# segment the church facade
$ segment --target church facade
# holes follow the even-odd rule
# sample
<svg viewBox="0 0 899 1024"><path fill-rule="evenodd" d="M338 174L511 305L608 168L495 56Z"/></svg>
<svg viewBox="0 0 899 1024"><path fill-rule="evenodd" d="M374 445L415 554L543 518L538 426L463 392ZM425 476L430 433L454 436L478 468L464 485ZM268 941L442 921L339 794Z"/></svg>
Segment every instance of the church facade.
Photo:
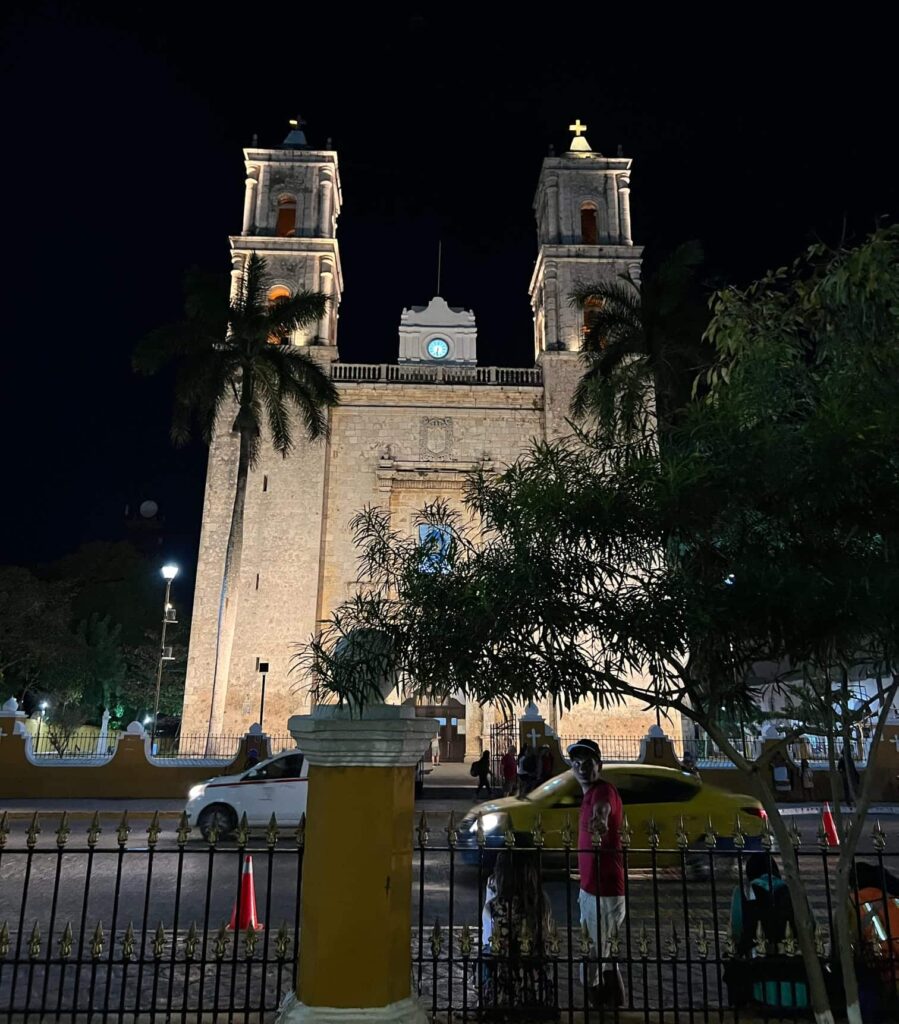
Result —
<svg viewBox="0 0 899 1024"><path fill-rule="evenodd" d="M242 234L230 238L235 288L251 253L267 258L272 297L308 288L331 296L329 312L317 325L291 338L329 371L340 392L340 405L331 411L329 439L319 444L301 443L286 460L264 446L249 479L239 577L229 583L227 629L216 665L216 641L225 552L236 476L237 442L227 431L217 434L210 449L181 734L237 734L259 719L261 665L267 665L264 728L271 733L283 732L289 715L309 711L309 700L290 664L296 643L307 640L321 620L356 591L357 556L349 530L349 519L367 503L390 509L396 525L411 532L416 511L439 497L461 507L466 475L479 464L499 469L515 460L534 440L565 435L572 392L579 376L583 314L567 302L574 284L626 276L638 280L641 252L631 239L629 199L631 160L594 153L577 121L568 153L544 159L535 195L538 251L529 291L534 315L533 362L518 369L478 365L476 314L434 297L427 306L402 310L395 364L346 364L339 359L336 318L343 287L337 227L342 195L336 151L311 148L298 124L278 149L245 149L247 178ZM550 707L543 714L561 735L642 736L653 719L632 705L598 713L590 707L572 709L558 720ZM427 711L443 719L444 753L452 759L475 756L487 742L494 710L461 701Z"/></svg>

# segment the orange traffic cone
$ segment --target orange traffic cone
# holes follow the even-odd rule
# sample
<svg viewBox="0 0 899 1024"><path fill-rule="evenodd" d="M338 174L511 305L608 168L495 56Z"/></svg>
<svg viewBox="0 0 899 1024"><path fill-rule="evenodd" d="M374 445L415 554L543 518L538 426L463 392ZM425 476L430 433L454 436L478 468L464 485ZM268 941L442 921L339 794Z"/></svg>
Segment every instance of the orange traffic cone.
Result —
<svg viewBox="0 0 899 1024"><path fill-rule="evenodd" d="M256 931L263 930L264 924L258 921L257 916L252 860L251 855L246 855L242 871L239 897L233 908L230 923L228 927L228 931L245 930L251 927ZM240 913L240 918L238 923L238 908Z"/></svg>
<svg viewBox="0 0 899 1024"><path fill-rule="evenodd" d="M825 802L823 806L822 815L822 822L825 835L828 845L835 847L840 845L839 837L834 819L829 802Z"/></svg>

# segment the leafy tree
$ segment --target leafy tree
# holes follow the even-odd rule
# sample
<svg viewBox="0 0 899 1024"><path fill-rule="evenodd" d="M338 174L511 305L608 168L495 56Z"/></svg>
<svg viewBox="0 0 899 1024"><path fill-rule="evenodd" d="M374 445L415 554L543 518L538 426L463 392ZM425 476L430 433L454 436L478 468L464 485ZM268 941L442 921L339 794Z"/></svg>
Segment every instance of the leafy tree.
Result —
<svg viewBox="0 0 899 1024"><path fill-rule="evenodd" d="M698 274L704 257L700 243L692 241L681 245L654 268L648 268L639 284L624 275L612 282L587 282L574 289L569 302L584 311L587 323L583 340L583 358L587 368L573 395L572 412L577 418L597 418L626 438L643 433L649 425L648 417L657 417L663 430L673 423L677 414L689 402L694 379L699 370L707 366L713 355L711 346L702 339L710 316L698 286Z"/></svg>
<svg viewBox="0 0 899 1024"><path fill-rule="evenodd" d="M419 521L451 535L440 551L443 571L434 573L434 553L398 531L381 509L365 509L354 521L365 585L298 654L298 665L312 672L319 687L358 704L375 698L373 680L395 670L407 693L442 697L458 689L483 702L517 703L546 696L565 706L587 697L603 708L630 697L671 710L700 725L733 762L766 807L783 859L817 1022L833 1021L790 829L778 810L771 779L772 758L805 732L845 739L860 716L873 714L875 725L855 818L846 830L837 865L835 926L849 1021L861 1022L847 915L850 871L874 785L883 726L899 687L899 569L899 408L893 392L899 375L899 229L890 227L855 249L830 251L816 245L791 267L779 269L745 290L727 289L716 295L709 335L718 357L688 409L667 431L663 445L649 422L626 442L608 424L532 450L497 478L479 472L470 482L465 516L438 502L421 510ZM782 739L753 762L728 738L730 720L793 719ZM760 661L785 666L775 679L789 713L762 711L762 684L751 673ZM849 673L860 666L878 680L882 693L860 708L847 699ZM354 672L342 656L348 637L384 635L377 645L353 647Z"/></svg>
<svg viewBox="0 0 899 1024"><path fill-rule="evenodd" d="M254 254L247 263L236 295L229 301L223 282L193 272L188 278L184 321L155 331L137 347L133 361L137 371L152 374L173 363L176 369L175 396L172 435L175 444L186 443L195 427L208 444L227 421L239 447L234 497L222 580L209 725L210 733L220 700L216 687L224 637L230 634L225 613L233 620L233 607L228 607L229 582L238 573L248 473L258 458L264 429L268 430L273 448L285 458L295 446L295 415L309 441L322 438L327 432L327 409L337 404L338 394L331 380L304 349L289 344L292 332L316 323L326 312L328 297L303 290L293 296L269 300L266 260Z"/></svg>

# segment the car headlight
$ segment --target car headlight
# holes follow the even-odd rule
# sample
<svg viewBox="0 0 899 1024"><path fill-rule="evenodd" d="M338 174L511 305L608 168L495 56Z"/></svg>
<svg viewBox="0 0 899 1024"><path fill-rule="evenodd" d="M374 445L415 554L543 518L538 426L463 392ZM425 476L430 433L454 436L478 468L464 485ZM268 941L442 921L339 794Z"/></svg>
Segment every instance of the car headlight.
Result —
<svg viewBox="0 0 899 1024"><path fill-rule="evenodd" d="M507 815L496 813L488 813L481 816L480 820L485 834L497 831L504 826ZM472 823L469 829L470 833L476 833L478 826L478 819L476 818Z"/></svg>
<svg viewBox="0 0 899 1024"><path fill-rule="evenodd" d="M199 784L192 787L189 791L188 796L188 800L191 801L195 800L203 796L207 787L206 784Z"/></svg>

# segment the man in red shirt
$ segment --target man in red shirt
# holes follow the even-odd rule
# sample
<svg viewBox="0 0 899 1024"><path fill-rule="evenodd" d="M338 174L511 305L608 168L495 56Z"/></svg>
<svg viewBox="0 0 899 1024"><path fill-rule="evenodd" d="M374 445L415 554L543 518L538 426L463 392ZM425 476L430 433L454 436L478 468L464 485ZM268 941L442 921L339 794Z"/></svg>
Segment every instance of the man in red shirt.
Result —
<svg viewBox="0 0 899 1024"><path fill-rule="evenodd" d="M602 979L597 969L590 971L591 977L582 979L594 1005L621 1006L624 999L624 985L616 963L609 961L612 934L616 929L623 939L623 926L626 914L623 858L620 840L622 804L617 788L600 778L602 763L601 751L595 740L583 739L567 748L573 771L583 791L579 820L578 857L580 880L579 904L581 923L585 924L602 960ZM597 830L603 835L598 849L593 844L593 835Z"/></svg>
<svg viewBox="0 0 899 1024"><path fill-rule="evenodd" d="M503 781L503 795L508 796L512 794L516 787L518 773L516 752L514 746L510 745L501 760L501 773Z"/></svg>

